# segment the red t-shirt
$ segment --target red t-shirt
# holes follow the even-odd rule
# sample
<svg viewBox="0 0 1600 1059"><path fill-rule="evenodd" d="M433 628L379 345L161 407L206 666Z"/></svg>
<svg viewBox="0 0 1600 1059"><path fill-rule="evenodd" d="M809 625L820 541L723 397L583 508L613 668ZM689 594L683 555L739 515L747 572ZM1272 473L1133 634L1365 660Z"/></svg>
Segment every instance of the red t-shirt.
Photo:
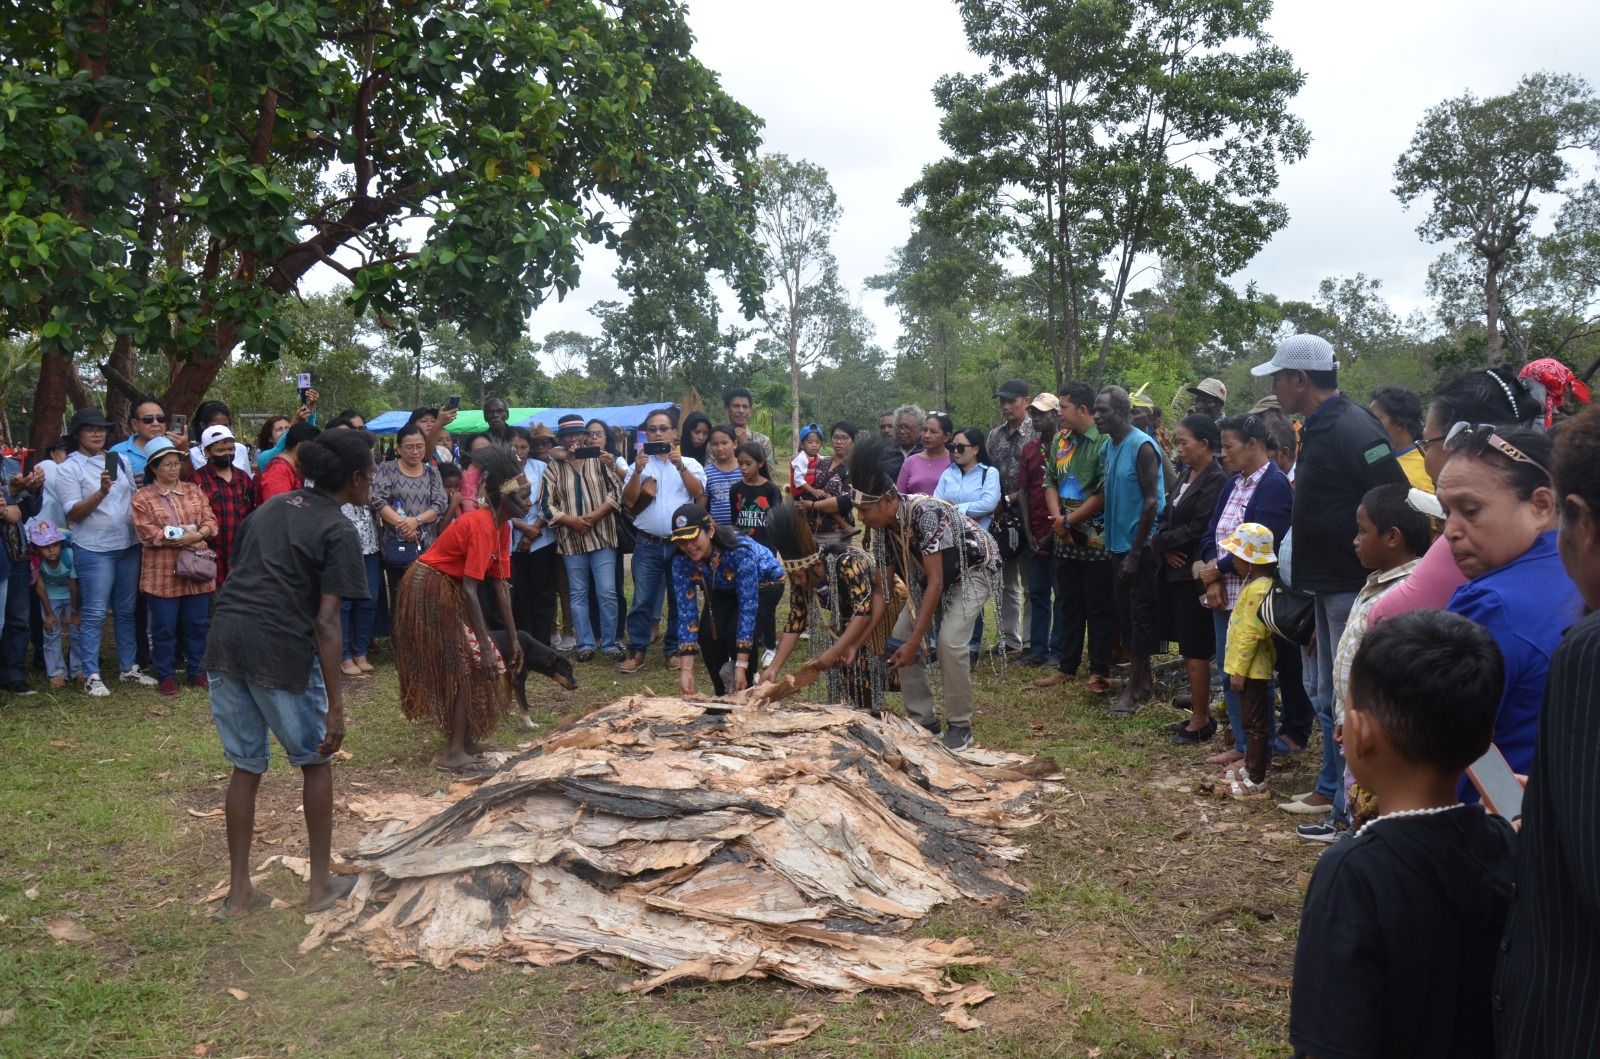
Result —
<svg viewBox="0 0 1600 1059"><path fill-rule="evenodd" d="M262 472L254 481L257 507L277 494L298 490L304 486L304 478L290 462L281 456L273 458Z"/></svg>
<svg viewBox="0 0 1600 1059"><path fill-rule="evenodd" d="M445 529L431 547L420 557L420 561L453 578L469 577L479 581L495 578L510 580L510 524L501 525L496 533L493 510L480 508L460 516Z"/></svg>

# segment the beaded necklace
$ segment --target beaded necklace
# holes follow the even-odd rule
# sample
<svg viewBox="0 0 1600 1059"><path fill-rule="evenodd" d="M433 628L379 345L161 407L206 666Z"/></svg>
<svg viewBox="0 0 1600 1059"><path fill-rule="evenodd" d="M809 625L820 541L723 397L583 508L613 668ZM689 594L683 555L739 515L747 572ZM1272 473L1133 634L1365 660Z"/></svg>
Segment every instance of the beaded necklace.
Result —
<svg viewBox="0 0 1600 1059"><path fill-rule="evenodd" d="M1369 821L1356 831L1354 838L1358 838L1376 823L1386 820L1407 817L1418 817L1436 815L1453 810L1468 807L1463 803L1457 803L1452 805L1397 811L1383 814Z"/></svg>

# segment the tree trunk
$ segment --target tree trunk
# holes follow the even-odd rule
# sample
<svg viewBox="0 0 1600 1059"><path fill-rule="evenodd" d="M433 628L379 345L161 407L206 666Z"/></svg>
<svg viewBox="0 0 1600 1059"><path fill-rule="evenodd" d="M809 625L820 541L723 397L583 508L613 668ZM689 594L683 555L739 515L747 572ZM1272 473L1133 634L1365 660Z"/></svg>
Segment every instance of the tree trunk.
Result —
<svg viewBox="0 0 1600 1059"><path fill-rule="evenodd" d="M800 370L798 348L798 335L791 329L788 344L788 351L791 387L791 438L797 446L799 435L800 411Z"/></svg>
<svg viewBox="0 0 1600 1059"><path fill-rule="evenodd" d="M72 361L66 356L56 351L42 354L38 380L33 401L33 414L29 431L29 447L44 450L61 435L66 417L69 388L68 378L73 372Z"/></svg>
<svg viewBox="0 0 1600 1059"><path fill-rule="evenodd" d="M1491 257L1486 259L1484 285L1487 363L1489 367L1499 366L1504 360L1503 339L1499 326L1501 303L1498 277L1500 269L1499 258Z"/></svg>
<svg viewBox="0 0 1600 1059"><path fill-rule="evenodd" d="M160 399L164 409L190 415L208 392L237 341L237 329L232 326L222 326L213 331L213 351L204 355L196 355L183 362L173 376L166 392Z"/></svg>

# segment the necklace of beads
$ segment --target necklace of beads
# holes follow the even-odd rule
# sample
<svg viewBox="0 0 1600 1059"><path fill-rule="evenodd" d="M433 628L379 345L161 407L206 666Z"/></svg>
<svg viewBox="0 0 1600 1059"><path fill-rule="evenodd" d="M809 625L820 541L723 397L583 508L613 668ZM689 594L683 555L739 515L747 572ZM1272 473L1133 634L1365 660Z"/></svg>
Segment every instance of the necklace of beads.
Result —
<svg viewBox="0 0 1600 1059"><path fill-rule="evenodd" d="M1369 821L1356 831L1354 838L1358 838L1367 830L1380 821L1405 817L1418 817L1436 815L1453 810L1467 807L1463 802L1450 805L1419 809L1403 810L1383 814Z"/></svg>

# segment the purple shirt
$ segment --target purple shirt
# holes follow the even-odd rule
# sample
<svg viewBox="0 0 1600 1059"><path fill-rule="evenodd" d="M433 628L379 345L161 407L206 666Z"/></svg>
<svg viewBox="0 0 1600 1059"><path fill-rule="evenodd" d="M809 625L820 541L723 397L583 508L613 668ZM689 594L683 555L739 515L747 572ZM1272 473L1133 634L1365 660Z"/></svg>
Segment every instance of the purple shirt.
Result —
<svg viewBox="0 0 1600 1059"><path fill-rule="evenodd" d="M914 494L933 495L943 472L953 461L947 453L938 459L931 459L926 456L925 451L919 451L906 458L899 473L895 487L901 495Z"/></svg>

